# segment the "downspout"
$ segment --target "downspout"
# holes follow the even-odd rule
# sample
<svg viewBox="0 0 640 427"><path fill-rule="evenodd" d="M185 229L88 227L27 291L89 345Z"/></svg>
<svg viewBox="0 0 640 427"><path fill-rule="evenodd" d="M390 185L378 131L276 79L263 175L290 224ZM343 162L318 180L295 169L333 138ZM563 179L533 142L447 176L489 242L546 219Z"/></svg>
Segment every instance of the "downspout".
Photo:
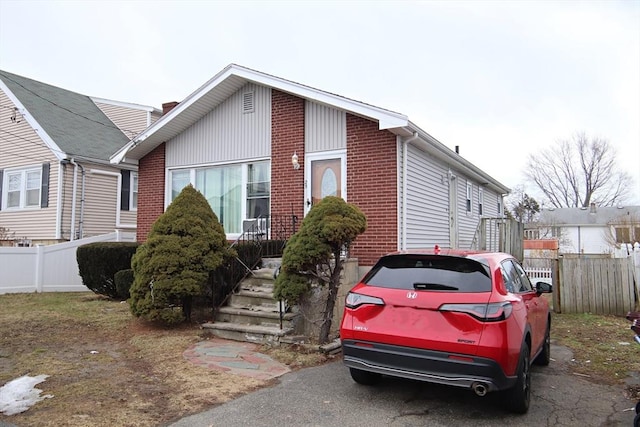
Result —
<svg viewBox="0 0 640 427"><path fill-rule="evenodd" d="M418 132L414 132L412 136L406 139L402 140L403 147L401 160L402 164L402 177L403 177L401 193L402 213L401 240L401 247L397 248L404 251L407 247L406 237L407 239L407 228L406 224L407 218L407 185L408 176L407 178L408 147L410 143L418 138Z"/></svg>
<svg viewBox="0 0 640 427"><path fill-rule="evenodd" d="M80 217L78 227L78 239L81 239L83 236L83 226L85 195L85 184L86 174L85 169L80 163L76 163L74 159L71 159L71 163L77 168L74 171L74 196L73 198L74 208L72 216L72 220L74 225L73 230L73 236L75 239L75 202L77 191L77 170L78 166L81 169L82 179L81 197L80 204Z"/></svg>
<svg viewBox="0 0 640 427"><path fill-rule="evenodd" d="M64 202L63 198L64 178L65 165L68 164L68 160L60 160L58 167L58 180L56 204L56 240L62 240L63 218L63 206Z"/></svg>
<svg viewBox="0 0 640 427"><path fill-rule="evenodd" d="M72 209L71 214L70 241L75 241L76 229L75 221L76 211L77 186L77 175L78 169L76 164L72 158L69 162L74 165L73 185L72 192Z"/></svg>

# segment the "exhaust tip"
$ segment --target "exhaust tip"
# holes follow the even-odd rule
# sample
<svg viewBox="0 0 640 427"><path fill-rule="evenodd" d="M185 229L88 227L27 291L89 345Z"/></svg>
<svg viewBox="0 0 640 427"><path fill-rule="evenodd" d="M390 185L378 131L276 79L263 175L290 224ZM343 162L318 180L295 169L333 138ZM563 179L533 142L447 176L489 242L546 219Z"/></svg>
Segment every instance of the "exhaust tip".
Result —
<svg viewBox="0 0 640 427"><path fill-rule="evenodd" d="M473 383L471 387L472 389L476 394L478 396L482 397L486 395L488 391L488 386L482 383L476 382L474 383Z"/></svg>

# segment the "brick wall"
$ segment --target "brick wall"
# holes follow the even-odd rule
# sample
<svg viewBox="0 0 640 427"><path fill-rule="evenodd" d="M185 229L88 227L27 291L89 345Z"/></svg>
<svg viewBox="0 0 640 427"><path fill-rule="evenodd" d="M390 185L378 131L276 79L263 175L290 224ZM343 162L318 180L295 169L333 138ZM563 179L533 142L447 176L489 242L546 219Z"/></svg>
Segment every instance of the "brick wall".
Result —
<svg viewBox="0 0 640 427"><path fill-rule="evenodd" d="M273 89L272 93L271 144L271 214L276 215L291 215L293 203L293 213L298 216L299 222L303 220L304 212L304 151L305 103L303 99ZM296 170L292 167L291 158L295 151L298 156L300 168Z"/></svg>
<svg viewBox="0 0 640 427"><path fill-rule="evenodd" d="M367 231L356 239L351 252L352 256L357 257L361 266L370 266L383 254L397 250L398 239L397 222L398 209L397 202L397 159L396 136L387 130L380 131L376 122L347 114L347 200L361 209L367 218Z"/></svg>
<svg viewBox="0 0 640 427"><path fill-rule="evenodd" d="M137 221L137 231L136 240L139 242L145 242L152 225L155 221L164 211L165 179L165 145L164 143L139 160L138 177L138 200Z"/></svg>

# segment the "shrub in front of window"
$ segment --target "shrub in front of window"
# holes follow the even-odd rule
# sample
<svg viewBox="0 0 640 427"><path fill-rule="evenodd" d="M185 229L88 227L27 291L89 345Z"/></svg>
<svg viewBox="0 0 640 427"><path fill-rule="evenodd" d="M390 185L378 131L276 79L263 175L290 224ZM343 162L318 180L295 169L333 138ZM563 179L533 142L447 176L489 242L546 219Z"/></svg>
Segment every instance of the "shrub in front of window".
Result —
<svg viewBox="0 0 640 427"><path fill-rule="evenodd" d="M291 305L295 304L310 288L312 281L328 286L328 293L319 334L319 342L324 343L328 341L343 262L341 255L344 248L348 249L355 238L366 230L367 225L365 216L355 205L346 203L341 197L328 196L313 206L301 224L300 230L290 238L284 250L280 274L276 279L274 289L274 296L279 299L284 299Z"/></svg>
<svg viewBox="0 0 640 427"><path fill-rule="evenodd" d="M130 305L133 315L152 321L160 321L167 324L176 324L190 319L193 299L206 293L210 275L226 263L235 253L229 246L224 229L204 196L188 184L153 225L146 242L139 247L132 260L134 280L130 290Z"/></svg>
<svg viewBox="0 0 640 427"><path fill-rule="evenodd" d="M98 294L107 296L114 299L126 299L128 295L119 293L115 281L115 276L117 272L131 268L131 261L134 254L139 246L138 242L98 242L80 246L76 251L76 257L80 275L82 279L83 285Z"/></svg>

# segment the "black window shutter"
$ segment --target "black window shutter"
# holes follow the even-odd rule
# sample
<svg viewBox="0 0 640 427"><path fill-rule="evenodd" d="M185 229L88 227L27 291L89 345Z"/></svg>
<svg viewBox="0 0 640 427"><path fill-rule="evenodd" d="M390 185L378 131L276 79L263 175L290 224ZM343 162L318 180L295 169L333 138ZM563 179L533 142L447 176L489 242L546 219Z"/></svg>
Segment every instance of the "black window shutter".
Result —
<svg viewBox="0 0 640 427"><path fill-rule="evenodd" d="M41 190L41 197L40 208L44 208L48 207L49 203L49 183L50 167L50 163L42 163Z"/></svg>
<svg viewBox="0 0 640 427"><path fill-rule="evenodd" d="M130 174L131 172L128 170L122 170L121 173L122 177L121 190L121 210L127 211L129 210L130 190L131 183Z"/></svg>
<svg viewBox="0 0 640 427"><path fill-rule="evenodd" d="M3 171L4 170L0 169L0 211L2 208L2 199L3 181Z"/></svg>

